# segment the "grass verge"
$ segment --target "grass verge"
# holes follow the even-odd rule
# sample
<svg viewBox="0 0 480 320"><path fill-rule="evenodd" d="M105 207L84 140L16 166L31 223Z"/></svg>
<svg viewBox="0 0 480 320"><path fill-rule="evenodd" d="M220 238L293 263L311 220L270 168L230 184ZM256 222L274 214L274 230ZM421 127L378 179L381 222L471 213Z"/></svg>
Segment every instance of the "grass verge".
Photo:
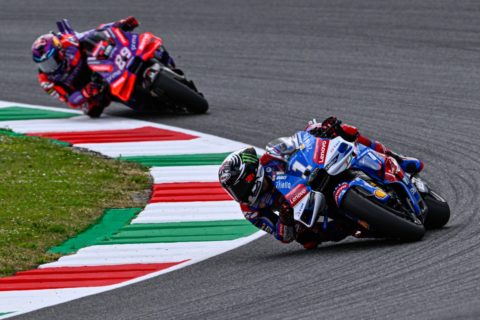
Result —
<svg viewBox="0 0 480 320"><path fill-rule="evenodd" d="M49 248L61 243L70 237L84 230L98 219L106 208L143 207L147 201L151 183L147 168L134 163L123 162L87 152L57 145L46 139L33 137L4 135L0 134L0 276L7 276L17 271L33 268L39 264L54 261L59 255L45 253Z"/></svg>

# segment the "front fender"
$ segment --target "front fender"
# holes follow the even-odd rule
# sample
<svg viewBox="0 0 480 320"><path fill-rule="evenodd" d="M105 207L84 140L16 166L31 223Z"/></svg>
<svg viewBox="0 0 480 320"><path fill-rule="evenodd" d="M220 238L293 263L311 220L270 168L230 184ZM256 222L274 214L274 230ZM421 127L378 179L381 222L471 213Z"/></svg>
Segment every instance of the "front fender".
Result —
<svg viewBox="0 0 480 320"><path fill-rule="evenodd" d="M360 191L368 196L373 196L378 200L382 202L386 202L390 199L390 195L389 195L382 189L378 187L373 186L369 183L360 177L356 177L355 179L349 182L344 182L338 185L335 189L333 193L334 200L339 208L345 195L351 188L356 187Z"/></svg>

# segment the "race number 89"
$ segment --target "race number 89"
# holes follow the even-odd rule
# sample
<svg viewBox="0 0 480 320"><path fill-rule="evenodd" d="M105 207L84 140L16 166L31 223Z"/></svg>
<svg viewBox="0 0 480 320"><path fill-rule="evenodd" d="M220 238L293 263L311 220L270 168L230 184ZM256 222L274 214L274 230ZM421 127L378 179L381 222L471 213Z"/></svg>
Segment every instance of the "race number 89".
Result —
<svg viewBox="0 0 480 320"><path fill-rule="evenodd" d="M115 63L120 70L123 70L125 67L128 60L131 56L132 55L130 51L127 47L123 47L118 55L116 55L115 59Z"/></svg>

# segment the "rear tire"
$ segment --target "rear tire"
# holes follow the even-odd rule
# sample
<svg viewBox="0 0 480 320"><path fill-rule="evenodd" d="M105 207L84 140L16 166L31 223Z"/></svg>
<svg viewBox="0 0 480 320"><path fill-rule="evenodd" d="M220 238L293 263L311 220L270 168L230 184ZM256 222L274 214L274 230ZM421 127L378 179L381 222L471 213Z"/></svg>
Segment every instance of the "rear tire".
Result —
<svg viewBox="0 0 480 320"><path fill-rule="evenodd" d="M207 102L200 93L194 91L184 84L175 79L174 75L170 75L167 71L160 71L152 87L153 92L161 99L164 98L176 106L185 108L190 112L198 114L202 114L206 112L209 106Z"/></svg>
<svg viewBox="0 0 480 320"><path fill-rule="evenodd" d="M371 231L387 238L398 239L404 241L416 241L421 239L425 233L425 229L422 224L418 224L401 217L394 213L394 209L388 210L363 196L357 191L355 189L351 189L344 195L340 208L369 224Z"/></svg>
<svg viewBox="0 0 480 320"><path fill-rule="evenodd" d="M423 199L426 204L428 208L428 212L424 224L427 229L436 229L441 228L449 221L450 217L450 209L448 203L440 196L436 193L432 194L422 194Z"/></svg>

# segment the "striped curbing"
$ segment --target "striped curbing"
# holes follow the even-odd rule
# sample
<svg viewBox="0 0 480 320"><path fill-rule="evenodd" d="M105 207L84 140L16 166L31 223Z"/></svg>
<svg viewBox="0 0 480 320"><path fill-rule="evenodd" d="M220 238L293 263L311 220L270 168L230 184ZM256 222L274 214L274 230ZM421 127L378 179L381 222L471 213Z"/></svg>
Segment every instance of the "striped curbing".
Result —
<svg viewBox="0 0 480 320"><path fill-rule="evenodd" d="M110 236L118 232L119 229L130 222L141 210L140 208L127 208L123 209L107 209L97 223L80 234L69 239L59 246L53 247L48 250L49 253L64 254L73 253L87 246L93 245L103 238Z"/></svg>
<svg viewBox="0 0 480 320"><path fill-rule="evenodd" d="M154 179L154 183L157 184L168 182L203 182L216 181L218 174L218 165L204 165L200 166L191 166L169 167L155 167L150 169L150 173Z"/></svg>
<svg viewBox="0 0 480 320"><path fill-rule="evenodd" d="M238 220L243 218L243 216L238 209L238 204L232 201L223 201L201 202L194 201L196 202L174 202L154 203L148 204L145 208L131 223L153 223L193 221L204 221L227 220Z"/></svg>
<svg viewBox="0 0 480 320"><path fill-rule="evenodd" d="M51 249L60 252L76 252L51 263L40 265L39 269L0 279L0 313L3 318L120 287L185 267L247 243L261 236L260 232L244 219L237 206L221 188L217 181L217 167L227 154L236 149L243 147L241 143L189 130L143 121L118 118L106 116L92 121L75 111L0 102L0 128L7 128L19 133L55 139L107 155L148 165L154 181L153 193L150 203L130 223L120 222L114 230L103 231L97 226L92 227L89 234L82 234L60 246Z"/></svg>
<svg viewBox="0 0 480 320"><path fill-rule="evenodd" d="M225 192L218 182L179 182L177 183L173 182L171 183L167 183L155 184L153 187L153 193L150 201L151 203L160 202L174 202L197 201L222 201L231 200L230 196Z"/></svg>
<svg viewBox="0 0 480 320"><path fill-rule="evenodd" d="M60 140L71 144L92 143L105 143L126 142L162 141L172 141L191 140L197 138L196 136L170 130L162 129L149 126L131 129L86 131L76 132L50 132L28 133L28 135Z"/></svg>
<svg viewBox="0 0 480 320"><path fill-rule="evenodd" d="M219 165L220 165L225 158L230 152L225 153L189 154L174 155L152 156L138 156L122 157L122 160L140 163L146 166L156 167L191 166Z"/></svg>

